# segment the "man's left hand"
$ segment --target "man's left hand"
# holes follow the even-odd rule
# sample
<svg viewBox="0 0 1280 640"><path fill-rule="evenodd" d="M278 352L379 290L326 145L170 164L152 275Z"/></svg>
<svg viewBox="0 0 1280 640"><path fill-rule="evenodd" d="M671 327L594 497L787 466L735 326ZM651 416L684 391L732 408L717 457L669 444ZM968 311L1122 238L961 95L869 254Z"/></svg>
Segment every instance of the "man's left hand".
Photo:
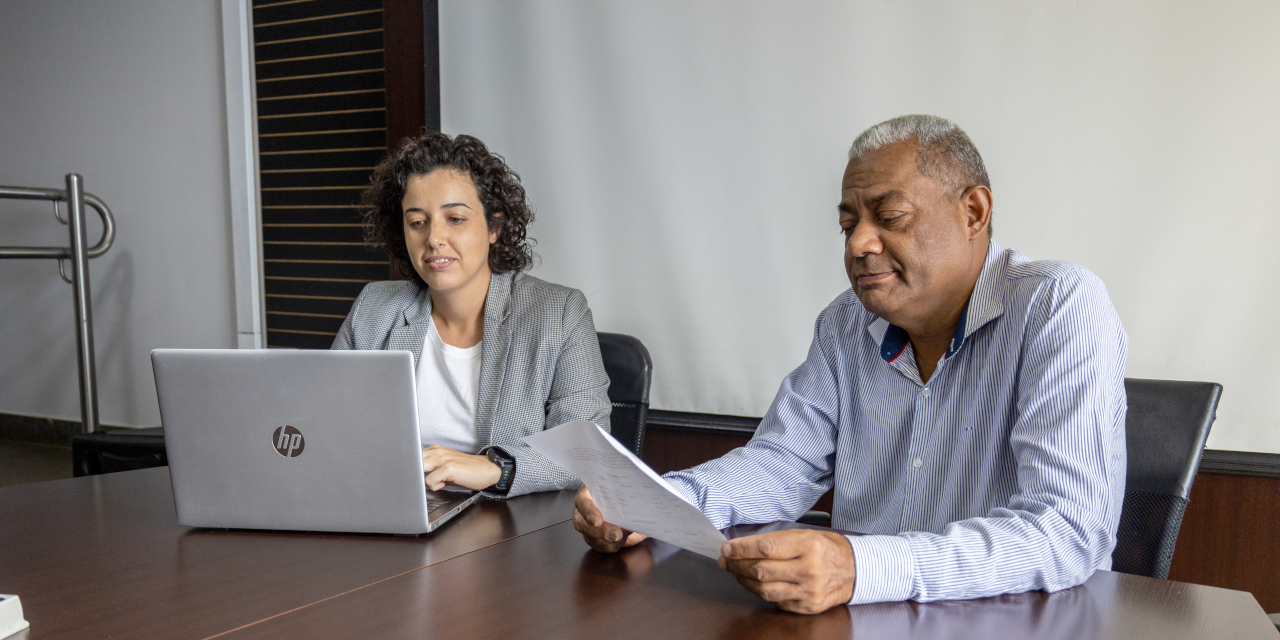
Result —
<svg viewBox="0 0 1280 640"><path fill-rule="evenodd" d="M846 604L852 597L855 580L855 561L851 546L845 537L834 532L794 529L734 539L726 542L717 561L720 567L733 574L744 587L784 610L804 614L816 614L838 605Z"/></svg>

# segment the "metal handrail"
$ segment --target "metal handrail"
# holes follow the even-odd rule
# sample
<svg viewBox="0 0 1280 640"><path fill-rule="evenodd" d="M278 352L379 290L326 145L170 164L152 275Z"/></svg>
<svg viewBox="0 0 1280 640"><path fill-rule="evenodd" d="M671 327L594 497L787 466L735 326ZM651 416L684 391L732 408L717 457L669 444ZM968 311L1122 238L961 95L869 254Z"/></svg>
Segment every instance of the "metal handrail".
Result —
<svg viewBox="0 0 1280 640"><path fill-rule="evenodd" d="M54 201L54 217L60 222L69 226L70 247L0 247L0 259L58 259L60 277L73 285L75 294L78 364L80 382L82 430L86 433L96 432L99 425L88 264L88 259L102 256L113 244L115 233L114 217L105 203L96 196L83 192L83 177L77 174L66 174L66 191L50 189L0 186L0 199L37 200ZM84 208L86 204L94 208L102 219L103 227L102 235L97 244L87 248ZM68 202L68 218L64 220L59 214L58 202ZM63 266L63 260L70 260L72 274L68 279Z"/></svg>
<svg viewBox="0 0 1280 640"><path fill-rule="evenodd" d="M108 206L98 197L89 193L84 193L84 203L96 210L103 223L102 235L97 243L85 251L88 258L97 258L104 254L114 242L115 232L114 217ZM57 214L56 204L67 200L66 192L61 190L0 186L0 199L35 200L53 201L55 205L55 216L63 225L68 223ZM70 247L0 247L0 259L10 258L15 259L40 258L67 259L72 257Z"/></svg>

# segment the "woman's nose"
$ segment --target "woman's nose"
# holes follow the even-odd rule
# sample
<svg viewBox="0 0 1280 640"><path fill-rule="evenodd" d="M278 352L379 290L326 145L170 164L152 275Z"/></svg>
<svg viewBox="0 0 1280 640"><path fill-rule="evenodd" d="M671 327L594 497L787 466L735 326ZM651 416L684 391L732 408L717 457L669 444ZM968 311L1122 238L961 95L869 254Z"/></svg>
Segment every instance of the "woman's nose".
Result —
<svg viewBox="0 0 1280 640"><path fill-rule="evenodd" d="M428 222L427 242L431 246L444 246L447 241L447 235L445 225L439 224L433 224Z"/></svg>

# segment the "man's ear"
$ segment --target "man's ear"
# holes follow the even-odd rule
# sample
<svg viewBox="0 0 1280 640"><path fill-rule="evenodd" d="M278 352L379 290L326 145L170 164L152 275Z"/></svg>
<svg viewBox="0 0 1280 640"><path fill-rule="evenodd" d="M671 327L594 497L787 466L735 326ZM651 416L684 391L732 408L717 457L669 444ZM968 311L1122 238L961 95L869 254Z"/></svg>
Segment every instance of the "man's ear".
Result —
<svg viewBox="0 0 1280 640"><path fill-rule="evenodd" d="M966 230L969 241L974 239L985 233L990 223L992 210L992 195L990 189L982 185L975 185L966 189L959 198L961 204L964 208L966 216Z"/></svg>

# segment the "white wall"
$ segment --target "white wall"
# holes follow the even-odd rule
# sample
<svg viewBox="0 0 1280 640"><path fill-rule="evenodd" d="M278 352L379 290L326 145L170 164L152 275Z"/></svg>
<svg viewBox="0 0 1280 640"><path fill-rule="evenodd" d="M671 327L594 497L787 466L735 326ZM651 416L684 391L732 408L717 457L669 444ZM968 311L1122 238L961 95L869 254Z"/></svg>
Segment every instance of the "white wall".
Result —
<svg viewBox="0 0 1280 640"><path fill-rule="evenodd" d="M647 344L655 359L654 407L761 416L783 376L803 359L816 313L845 287L835 209L847 146L863 128L895 115L925 111L952 118L969 131L987 161L994 187L996 240L1038 258L1070 259L1097 272L1107 284L1131 339L1129 376L1218 381L1226 387L1210 447L1280 453L1280 332L1280 117L1280 4L1265 1L1181 2L1150 0L783 2L759 1L448 0L441 3L443 124L446 131L477 134L521 171L541 218L531 229L544 260L536 275L585 290L600 330L633 333Z"/></svg>
<svg viewBox="0 0 1280 640"><path fill-rule="evenodd" d="M0 4L0 184L61 188L65 172L82 173L87 190L105 200L117 216L117 240L108 254L90 262L101 420L105 425L152 426L160 424L148 352L157 347L235 348L236 340L228 193L227 144L220 9L217 1L125 0L90 2L64 0L7 0ZM60 280L55 261L0 260L0 412L80 420L71 287ZM54 221L50 203L0 201L0 245L67 245L67 228ZM90 213L90 243L98 239L97 216Z"/></svg>

